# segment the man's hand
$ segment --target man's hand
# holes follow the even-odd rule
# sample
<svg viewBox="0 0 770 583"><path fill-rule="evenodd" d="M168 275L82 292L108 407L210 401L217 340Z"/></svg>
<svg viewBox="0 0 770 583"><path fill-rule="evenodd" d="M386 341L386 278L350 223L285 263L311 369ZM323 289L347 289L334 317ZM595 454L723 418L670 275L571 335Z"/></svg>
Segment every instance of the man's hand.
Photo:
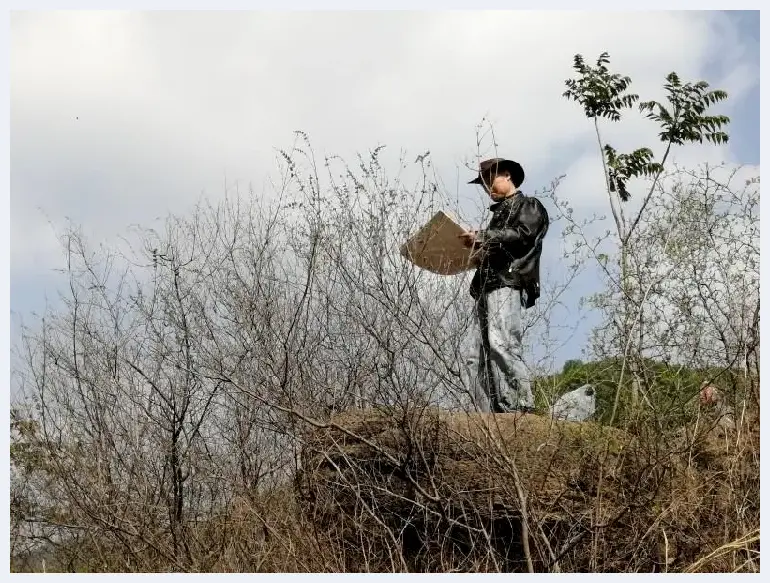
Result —
<svg viewBox="0 0 770 583"><path fill-rule="evenodd" d="M477 231L467 231L457 236L461 239L464 246L469 248L473 247L476 240Z"/></svg>

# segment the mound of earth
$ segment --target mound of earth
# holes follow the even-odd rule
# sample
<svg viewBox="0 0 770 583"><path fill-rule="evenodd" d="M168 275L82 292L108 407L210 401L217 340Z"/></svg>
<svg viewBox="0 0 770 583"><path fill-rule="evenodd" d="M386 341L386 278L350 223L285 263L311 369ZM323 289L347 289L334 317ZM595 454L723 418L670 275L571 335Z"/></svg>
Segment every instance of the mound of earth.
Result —
<svg viewBox="0 0 770 583"><path fill-rule="evenodd" d="M431 408L407 413L381 410L355 411L336 416L326 427L312 431L307 437L296 482L299 502L317 529L336 535L350 571L633 571L670 571L684 568L713 541L704 529L717 527L724 489L725 461L718 438L680 439L663 450L643 444L638 437L599 424L562 421L526 414L451 413Z"/></svg>

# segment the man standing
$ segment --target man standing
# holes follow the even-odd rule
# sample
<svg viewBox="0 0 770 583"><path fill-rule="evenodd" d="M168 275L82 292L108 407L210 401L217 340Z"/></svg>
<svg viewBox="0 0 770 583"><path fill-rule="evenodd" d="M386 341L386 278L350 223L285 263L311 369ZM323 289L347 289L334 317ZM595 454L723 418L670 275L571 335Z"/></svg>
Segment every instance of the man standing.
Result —
<svg viewBox="0 0 770 583"><path fill-rule="evenodd" d="M548 230L549 218L546 209L537 198L523 195L517 190L524 179L524 171L520 163L500 158L481 161L478 177L469 183L481 185L494 202L490 207L493 214L486 230L465 232L461 237L465 245L476 249L477 267L469 292L475 301L474 328L464 353L465 376L472 388L475 403L481 411L498 413L518 411L533 412L534 406L529 370L523 359L522 342L522 308L531 308L540 295L539 266L543 239Z"/></svg>

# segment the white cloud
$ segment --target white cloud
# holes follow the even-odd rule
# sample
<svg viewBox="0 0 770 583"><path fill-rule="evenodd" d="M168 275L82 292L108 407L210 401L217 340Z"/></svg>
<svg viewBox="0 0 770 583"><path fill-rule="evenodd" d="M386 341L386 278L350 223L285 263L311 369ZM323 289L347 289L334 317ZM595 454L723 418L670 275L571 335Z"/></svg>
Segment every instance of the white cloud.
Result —
<svg viewBox="0 0 770 583"><path fill-rule="evenodd" d="M635 79L633 88L645 98L659 98L662 79L673 69L687 79L699 78L717 61L725 78L711 80L736 98L756 84L759 72L739 61L744 57L739 37L722 14L703 12L470 12L241 13L91 12L14 13L11 20L12 278L17 281L57 264L59 256L42 232L45 219L34 210L41 206L54 221L68 215L99 240L134 222L147 223L169 211L184 212L202 193L215 198L222 196L225 182L253 183L258 196L275 165L275 148L290 148L295 128L306 131L320 152L348 155L383 144L415 154L431 149L435 166L450 190L475 203L479 194L465 183L469 173L461 171L457 187L457 166L475 155L474 127L486 113L494 123L502 154L519 159L528 171L527 189L539 188L559 174L569 174L559 191L587 208L604 203L592 125L582 117L579 106L561 97L575 52L594 60L600 51L610 51L613 67ZM605 136L621 149L655 142L655 128L636 114L622 126L606 128ZM688 162L730 157L729 149L685 149L676 156Z"/></svg>

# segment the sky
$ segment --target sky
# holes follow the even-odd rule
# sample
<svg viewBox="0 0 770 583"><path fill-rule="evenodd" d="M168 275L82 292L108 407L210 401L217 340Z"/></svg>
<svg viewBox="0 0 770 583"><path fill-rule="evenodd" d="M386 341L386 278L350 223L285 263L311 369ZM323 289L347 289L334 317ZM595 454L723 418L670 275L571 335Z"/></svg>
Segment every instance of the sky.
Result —
<svg viewBox="0 0 770 583"><path fill-rule="evenodd" d="M432 163L448 191L469 207L483 203L481 191L465 183L473 177L463 165L476 155L475 127L486 115L494 125L500 155L520 161L526 170L525 194L543 188L556 176L567 175L558 190L584 215L607 206L593 128L575 104L561 97L576 52L591 60L608 50L613 68L633 78L633 90L646 99L659 99L665 75L675 69L684 80L704 79L731 95L717 110L731 117L730 142L723 146L686 147L674 153L676 161L692 165L704 161L759 165L759 12L467 12L216 13L186 12L15 12L10 17L11 241L11 344L18 340L19 324L56 295L63 258L54 233L72 219L93 242L114 243L130 224L157 225L159 216L187 213L201 196L221 200L227 188L252 186L259 196L276 170L276 149L291 147L294 129L306 131L318 153L351 157L384 144L390 152L431 153ZM617 148L655 147L655 128L638 115L620 126L607 128L606 136ZM559 353L556 362L581 356L591 319ZM559 271L558 230L554 230L545 270ZM590 274L576 282L568 300L573 303L592 290Z"/></svg>

